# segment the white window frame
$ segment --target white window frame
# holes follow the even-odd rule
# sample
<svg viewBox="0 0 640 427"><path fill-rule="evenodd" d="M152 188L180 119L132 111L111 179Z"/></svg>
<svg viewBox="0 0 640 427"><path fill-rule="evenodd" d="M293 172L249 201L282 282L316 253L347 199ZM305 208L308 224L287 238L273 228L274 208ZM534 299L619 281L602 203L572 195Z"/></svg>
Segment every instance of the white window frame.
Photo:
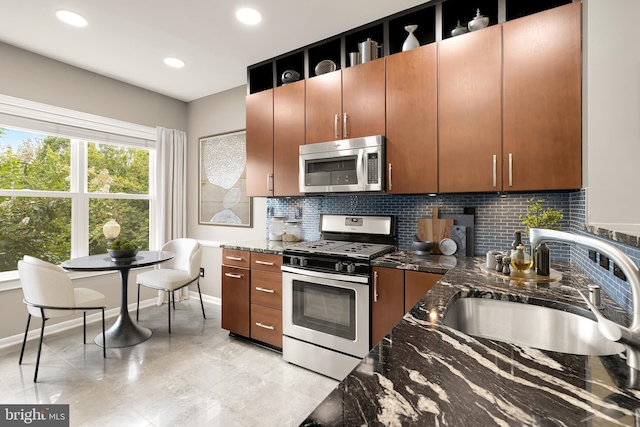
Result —
<svg viewBox="0 0 640 427"><path fill-rule="evenodd" d="M0 190L0 196L37 197L49 197L70 198L72 202L71 225L71 258L88 255L89 200L99 198L149 200L149 248L156 249L158 245L156 228L157 198L155 192L155 149L157 134L156 128L126 122L3 95L0 95L0 126L42 134L68 138L71 140L71 187L69 192L32 190ZM87 181L87 142L103 143L134 148L149 148L149 194L98 193L89 193ZM0 273L0 290L16 288L3 286L1 283L18 280L18 274L15 270Z"/></svg>

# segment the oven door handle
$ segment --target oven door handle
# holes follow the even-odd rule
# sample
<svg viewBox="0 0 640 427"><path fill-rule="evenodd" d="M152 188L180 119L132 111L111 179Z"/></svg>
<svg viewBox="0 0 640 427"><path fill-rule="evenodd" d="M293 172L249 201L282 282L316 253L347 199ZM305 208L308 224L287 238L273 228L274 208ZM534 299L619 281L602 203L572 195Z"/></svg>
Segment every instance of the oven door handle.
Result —
<svg viewBox="0 0 640 427"><path fill-rule="evenodd" d="M301 269L293 267L287 266L282 266L281 269L282 271L309 277L314 277L333 280L339 280L347 282L369 284L369 278L360 276L352 276L339 274L318 272L310 270Z"/></svg>

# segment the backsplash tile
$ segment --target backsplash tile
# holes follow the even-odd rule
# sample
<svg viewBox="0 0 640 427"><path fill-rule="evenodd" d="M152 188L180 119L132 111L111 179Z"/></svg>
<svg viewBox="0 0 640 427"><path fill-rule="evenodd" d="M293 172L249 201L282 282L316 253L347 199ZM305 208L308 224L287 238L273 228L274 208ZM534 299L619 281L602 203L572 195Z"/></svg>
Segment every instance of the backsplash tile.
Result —
<svg viewBox="0 0 640 427"><path fill-rule="evenodd" d="M303 213L300 221L304 240L315 240L321 238L318 228L320 213L366 215L395 215L397 220L398 246L402 249L411 248L413 236L417 231L417 219L432 216L431 208L438 207L441 214L462 214L465 207L475 207L475 241L474 254L482 256L489 250L507 250L511 245L514 230L524 228L518 216L525 213L529 198L544 199L543 207L555 207L565 215L561 223L565 231L598 238L620 248L627 253L636 264L640 266L640 248L628 246L585 232L581 227L586 221L586 189L576 191L508 194L502 197L498 194L439 195L434 197L423 195L355 195L312 197L267 198L267 208L275 215L285 215L287 220L294 220L296 207L300 207ZM629 312L631 308L631 294L629 284L613 275L613 264L608 272L588 258L588 250L577 247L559 244L549 244L552 260L572 261L619 304ZM523 234L523 241L528 247L528 239Z"/></svg>
<svg viewBox="0 0 640 427"><path fill-rule="evenodd" d="M294 219L295 207L302 207L301 227L306 241L320 238L318 227L319 213L366 215L395 215L397 222L398 246L404 249L411 248L414 234L418 232L418 218L432 217L432 208L439 208L441 216L448 214L462 214L465 207L475 207L475 241L474 254L479 255L485 254L488 250L506 250L510 248L515 229L524 229L518 215L525 213L528 204L527 200L532 197L546 200L543 204L561 210L564 215L562 223L564 229L569 229L570 205L570 196L572 192L550 192L546 193L532 193L510 194L503 197L497 194L443 195L432 197L425 195L355 195L312 197L271 198L267 199L267 208L273 208L274 215L285 215L287 219ZM550 245L553 260L569 261L570 252L566 245ZM523 235L523 242L528 245L527 237Z"/></svg>

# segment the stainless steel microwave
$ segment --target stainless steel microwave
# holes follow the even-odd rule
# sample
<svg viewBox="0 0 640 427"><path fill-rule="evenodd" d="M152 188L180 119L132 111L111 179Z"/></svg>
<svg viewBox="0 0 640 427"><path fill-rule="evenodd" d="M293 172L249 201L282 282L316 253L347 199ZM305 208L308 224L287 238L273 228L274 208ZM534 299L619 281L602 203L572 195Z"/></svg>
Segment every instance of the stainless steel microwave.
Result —
<svg viewBox="0 0 640 427"><path fill-rule="evenodd" d="M373 192L385 192L385 136L371 136L304 145L299 146L299 186L300 192L307 193Z"/></svg>

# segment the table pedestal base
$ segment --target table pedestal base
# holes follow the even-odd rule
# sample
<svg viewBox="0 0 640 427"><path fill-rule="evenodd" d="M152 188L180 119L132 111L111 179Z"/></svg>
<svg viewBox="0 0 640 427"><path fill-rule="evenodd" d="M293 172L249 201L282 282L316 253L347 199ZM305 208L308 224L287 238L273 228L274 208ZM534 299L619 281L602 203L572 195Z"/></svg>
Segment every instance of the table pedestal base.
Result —
<svg viewBox="0 0 640 427"><path fill-rule="evenodd" d="M128 315L127 315L125 320L121 315L112 327L105 331L106 337L106 348L118 348L132 346L145 341L150 338L152 334L151 330L133 323ZM103 339L102 332L95 337L95 343L100 346L103 346Z"/></svg>

